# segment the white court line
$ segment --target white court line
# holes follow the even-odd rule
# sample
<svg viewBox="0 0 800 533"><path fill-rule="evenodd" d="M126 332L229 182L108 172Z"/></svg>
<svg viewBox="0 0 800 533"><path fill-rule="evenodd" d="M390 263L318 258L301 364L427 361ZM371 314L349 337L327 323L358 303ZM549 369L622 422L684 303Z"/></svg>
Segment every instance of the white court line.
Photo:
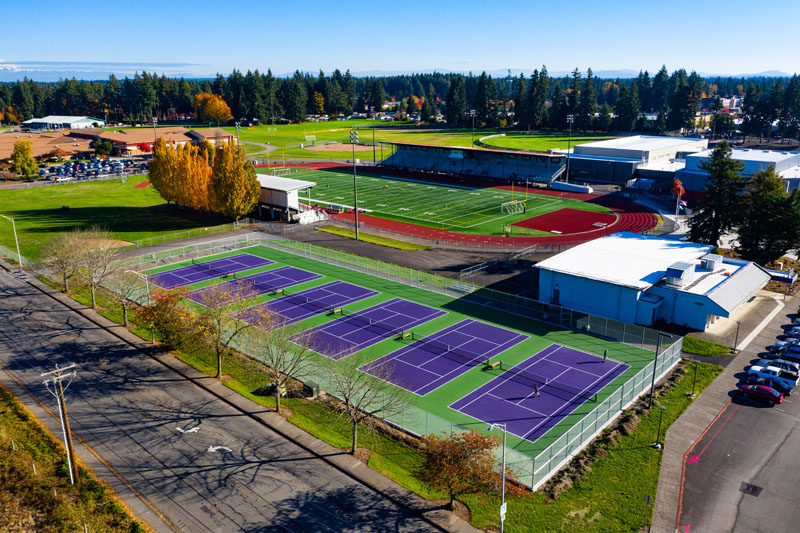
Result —
<svg viewBox="0 0 800 533"><path fill-rule="evenodd" d="M517 402L510 402L521 406L521 402L522 402L530 398L535 396L536 392L535 388L534 392L523 398ZM561 376L569 372L570 370L566 369L553 378L547 378L549 382L550 379L557 380ZM539 390L544 389L550 385L546 381ZM526 370L532 367L528 366Z"/></svg>
<svg viewBox="0 0 800 533"><path fill-rule="evenodd" d="M567 367L577 372L583 373L593 377L597 377L597 374L587 371L580 369L562 362L553 360L548 358L547 360L552 363ZM610 362L614 365L619 365L622 363L612 360L605 360ZM594 356L594 353L589 355L600 358L598 356ZM583 353L588 353L587 351ZM605 365L608 366L610 365Z"/></svg>

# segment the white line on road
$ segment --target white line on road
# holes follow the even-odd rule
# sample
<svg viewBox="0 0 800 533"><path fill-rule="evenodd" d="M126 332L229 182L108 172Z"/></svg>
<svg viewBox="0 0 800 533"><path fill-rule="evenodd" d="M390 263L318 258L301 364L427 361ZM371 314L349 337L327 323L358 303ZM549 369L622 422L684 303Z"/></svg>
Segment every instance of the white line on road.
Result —
<svg viewBox="0 0 800 533"><path fill-rule="evenodd" d="M745 349L749 344L763 329L784 307L784 303L775 299L776 304L776 308L764 318L744 340L736 348L740 351Z"/></svg>

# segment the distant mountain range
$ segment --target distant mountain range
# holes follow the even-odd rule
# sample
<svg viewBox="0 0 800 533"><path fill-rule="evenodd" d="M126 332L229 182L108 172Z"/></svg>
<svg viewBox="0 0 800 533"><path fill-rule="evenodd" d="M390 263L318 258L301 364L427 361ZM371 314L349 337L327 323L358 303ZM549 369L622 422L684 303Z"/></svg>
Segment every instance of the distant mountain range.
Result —
<svg viewBox="0 0 800 533"><path fill-rule="evenodd" d="M174 78L205 79L216 77L216 71L209 65L185 63L148 63L102 62L18 61L0 61L0 82L12 82L26 77L33 80L43 82L53 82L61 79L106 80L112 72L119 78L132 77L135 73L145 71ZM454 72L466 74L470 71L446 69L420 69L416 70L375 70L352 72L356 77L379 76L395 76L404 74L437 72L444 73ZM610 70L595 70L594 75L599 78L612 79L617 78L626 79L638 77L639 70L625 69ZM727 76L740 77L787 77L791 75L775 69L762 72L746 74L698 73L705 77ZM503 78L508 75L509 69L495 69L485 71L494 78ZM528 77L534 69L513 69L509 70L513 77L518 77L521 73ZM559 77L571 75L571 71L549 71L550 76ZM657 72L658 68L649 71L651 77ZM291 76L290 72L278 75L282 77ZM473 74L479 75L481 70L472 70ZM315 68L308 71L316 73Z"/></svg>

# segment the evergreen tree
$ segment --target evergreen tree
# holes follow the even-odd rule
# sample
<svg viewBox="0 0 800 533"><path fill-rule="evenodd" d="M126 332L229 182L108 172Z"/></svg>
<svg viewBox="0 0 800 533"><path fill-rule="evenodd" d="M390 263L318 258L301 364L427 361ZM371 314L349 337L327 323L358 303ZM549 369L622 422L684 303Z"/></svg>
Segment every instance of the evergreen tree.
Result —
<svg viewBox="0 0 800 533"><path fill-rule="evenodd" d="M656 75L653 80L651 92L651 111L659 113L667 113L670 96L669 83L669 76L666 67L662 65L662 67Z"/></svg>
<svg viewBox="0 0 800 533"><path fill-rule="evenodd" d="M599 109L599 114L595 123L594 128L605 133L610 132L612 124L611 107L607 104L603 104Z"/></svg>
<svg viewBox="0 0 800 533"><path fill-rule="evenodd" d="M737 232L738 236L736 250L746 259L765 265L769 262L780 258L788 251L796 249L800 243L800 193L796 190L790 195L785 192L783 181L774 171L771 165L768 169L754 173L748 182L746 193L740 204L741 219Z"/></svg>
<svg viewBox="0 0 800 533"><path fill-rule="evenodd" d="M569 114L576 114L578 110L579 97L580 93L580 88L581 74L577 68L572 72L572 80L569 94L568 92L567 101Z"/></svg>
<svg viewBox="0 0 800 533"><path fill-rule="evenodd" d="M784 113L780 125L781 131L781 135L785 137L796 138L800 135L800 77L796 74L791 77L787 85L784 95L784 101L783 105Z"/></svg>
<svg viewBox="0 0 800 533"><path fill-rule="evenodd" d="M694 212L690 222L690 241L717 246L722 235L738 226L740 221L739 210L746 183L741 174L745 163L731 159L731 149L726 141L722 141L714 149L711 154L710 159L699 164L699 168L708 173L704 189L705 197L698 205Z"/></svg>
<svg viewBox="0 0 800 533"><path fill-rule="evenodd" d="M466 123L466 103L465 80L463 75L456 74L452 78L450 86L447 95L445 109L445 115L447 123L452 126L457 125L462 125Z"/></svg>
<svg viewBox="0 0 800 533"><path fill-rule="evenodd" d="M524 75L521 73L516 85L516 89L514 99L514 114L517 126L520 130L529 130L530 126L530 123L528 119L528 90L526 81Z"/></svg>
<svg viewBox="0 0 800 533"><path fill-rule="evenodd" d="M575 118L575 124L578 130L585 131L589 130L592 126L597 104L593 73L590 67L585 78L583 89L580 95L577 111Z"/></svg>
<svg viewBox="0 0 800 533"><path fill-rule="evenodd" d="M549 124L551 129L558 130L562 130L566 128L567 105L560 85L556 84L549 116Z"/></svg>
<svg viewBox="0 0 800 533"><path fill-rule="evenodd" d="M629 132L634 130L639 113L639 104L638 99L634 93L636 85L632 85L630 89L624 84L619 87L619 95L615 109L615 116L613 126L616 131L623 132Z"/></svg>
<svg viewBox="0 0 800 533"><path fill-rule="evenodd" d="M432 123L436 122L436 95L435 90L432 84L429 84L427 93L421 109L421 121L428 123Z"/></svg>
<svg viewBox="0 0 800 533"><path fill-rule="evenodd" d="M652 86L648 71L640 72L636 80L637 89L642 110L646 112L653 112L652 101Z"/></svg>

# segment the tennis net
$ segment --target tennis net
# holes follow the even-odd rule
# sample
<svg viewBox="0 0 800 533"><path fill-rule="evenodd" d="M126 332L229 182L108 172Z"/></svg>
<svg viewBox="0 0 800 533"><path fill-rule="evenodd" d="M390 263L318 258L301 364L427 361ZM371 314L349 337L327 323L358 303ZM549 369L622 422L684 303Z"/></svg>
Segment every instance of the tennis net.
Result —
<svg viewBox="0 0 800 533"><path fill-rule="evenodd" d="M399 327L380 321L371 319L365 315L354 314L342 308L342 315L347 318L348 321L355 322L366 328L378 329L389 334L401 334L405 331L403 327Z"/></svg>
<svg viewBox="0 0 800 533"><path fill-rule="evenodd" d="M459 347L455 347L438 340L429 338L418 338L412 331L412 339L419 343L419 346L428 351L435 354L451 358L451 359L458 358L459 362L468 363L474 363L480 365L488 363L489 357Z"/></svg>
<svg viewBox="0 0 800 533"><path fill-rule="evenodd" d="M193 258L192 260L192 264L200 268L200 270L204 270L209 272L213 272L223 276L231 276L235 277L235 274L232 272L228 272L224 270L213 267L209 262L200 262Z"/></svg>
<svg viewBox="0 0 800 533"><path fill-rule="evenodd" d="M284 289L283 292L284 296L283 299L297 306L300 306L308 308L314 308L323 311L330 311L333 307L320 301L301 294L293 294Z"/></svg>
<svg viewBox="0 0 800 533"><path fill-rule="evenodd" d="M536 387L543 392L550 388L562 391L572 395L569 399L576 396L583 398L590 401L597 401L597 394L590 389L585 389L550 378L528 370L516 368L509 365L505 372L512 374L511 379L531 387L532 388Z"/></svg>

